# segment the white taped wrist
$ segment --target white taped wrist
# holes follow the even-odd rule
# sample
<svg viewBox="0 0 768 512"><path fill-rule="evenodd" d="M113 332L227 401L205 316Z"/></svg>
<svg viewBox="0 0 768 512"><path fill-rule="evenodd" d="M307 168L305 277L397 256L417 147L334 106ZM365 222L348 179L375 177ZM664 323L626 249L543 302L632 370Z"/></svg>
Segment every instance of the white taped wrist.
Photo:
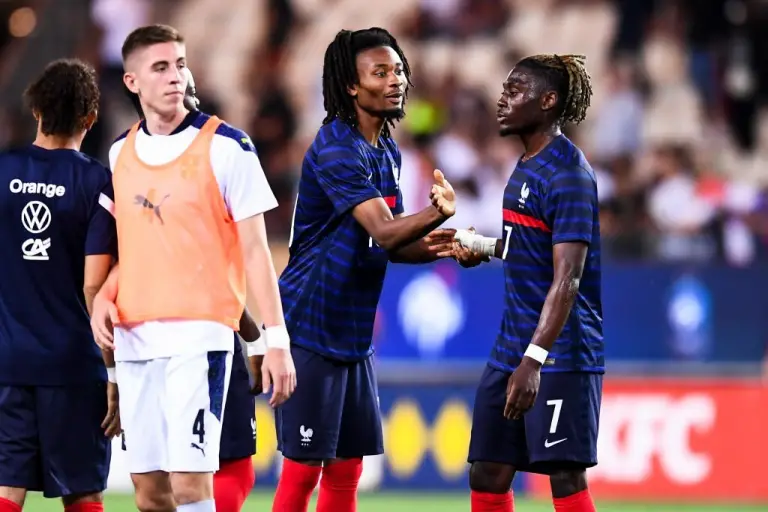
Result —
<svg viewBox="0 0 768 512"><path fill-rule="evenodd" d="M248 357L256 356L260 356L265 354L267 350L267 345L263 335L257 340L249 342L246 342L246 353Z"/></svg>
<svg viewBox="0 0 768 512"><path fill-rule="evenodd" d="M274 348L287 350L290 349L290 338L285 326L274 326L266 328L264 335L266 339L266 344L267 348L272 349Z"/></svg>
<svg viewBox="0 0 768 512"><path fill-rule="evenodd" d="M112 383L116 383L116 368L114 367L106 367L108 382Z"/></svg>
<svg viewBox="0 0 768 512"><path fill-rule="evenodd" d="M533 359L543 365L548 357L548 351L541 347L533 344L529 344L526 350L524 355Z"/></svg>
<svg viewBox="0 0 768 512"><path fill-rule="evenodd" d="M473 233L467 230L457 229L454 239L459 242L462 246L480 254L491 257L495 255L497 238L487 237Z"/></svg>

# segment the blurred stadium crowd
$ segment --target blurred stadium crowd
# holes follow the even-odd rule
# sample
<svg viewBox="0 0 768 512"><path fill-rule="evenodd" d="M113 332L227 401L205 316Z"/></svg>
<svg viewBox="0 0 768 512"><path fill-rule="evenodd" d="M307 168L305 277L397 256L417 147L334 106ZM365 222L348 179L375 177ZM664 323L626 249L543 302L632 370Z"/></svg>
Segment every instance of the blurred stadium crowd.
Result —
<svg viewBox="0 0 768 512"><path fill-rule="evenodd" d="M136 119L122 91L120 49L124 36L139 24L166 22L178 27L188 40L188 55L205 108L250 133L281 207L268 217L271 238L287 237L302 156L323 117L321 86L322 54L337 30L381 25L395 32L410 59L414 84L407 103L407 117L395 134L403 152L403 187L407 212L426 204L432 168L441 168L460 193L459 213L451 222L456 227L474 226L481 232L498 232L501 191L521 151L515 142L497 137L494 111L503 78L519 57L535 53L577 53L587 55L595 93L587 121L567 133L583 147L598 173L606 260L722 261L745 266L768 258L768 90L768 0L389 0L380 3L355 0L229 0L223 10L221 0L32 0L0 2L2 56L0 62L3 126L0 143L4 146L28 142L34 124L19 100L23 84L49 59L72 54L91 61L100 70L104 93L101 120L83 148L104 160L111 140Z"/></svg>

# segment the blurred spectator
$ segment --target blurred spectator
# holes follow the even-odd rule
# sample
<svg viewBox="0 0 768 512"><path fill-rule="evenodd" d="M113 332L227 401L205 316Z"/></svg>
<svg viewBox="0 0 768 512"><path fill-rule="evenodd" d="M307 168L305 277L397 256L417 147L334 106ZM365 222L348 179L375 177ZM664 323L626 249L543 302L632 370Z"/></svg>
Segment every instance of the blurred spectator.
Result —
<svg viewBox="0 0 768 512"><path fill-rule="evenodd" d="M101 71L104 102L101 122L86 141L85 150L102 158L106 142L135 119L123 104L120 48L125 35L138 25L156 21L162 9L166 19L183 19L200 68L196 73L204 110L237 118L250 133L281 207L267 216L271 236L288 235L301 159L323 116L320 89L323 51L338 29L382 25L394 31L410 59L414 82L407 104L407 116L395 132L402 154L401 185L407 212L427 205L434 167L444 170L459 194L458 214L450 224L491 233L499 230L498 212L503 188L522 151L517 140L498 138L494 111L503 78L516 61L529 53L586 53L595 95L586 122L565 132L583 147L595 169L599 189L605 259L631 260L655 258L678 261L720 260L736 266L768 260L768 88L768 2L757 0L536 0L392 0L384 3L353 0L268 0L249 10L238 4L249 20L236 19L219 10L218 0L151 1L147 0L91 0L92 18L97 34L83 34L83 42ZM7 122L2 137L7 146L22 138L22 109L8 108L2 115ZM211 44L197 36L208 26L223 43ZM8 18L11 7L0 10Z"/></svg>
<svg viewBox="0 0 768 512"><path fill-rule="evenodd" d="M600 106L592 115L592 156L599 161L605 161L620 155L636 153L640 149L643 117L643 103L634 74L633 65L627 60L616 64L613 68L608 71L606 79L605 98L601 101Z"/></svg>
<svg viewBox="0 0 768 512"><path fill-rule="evenodd" d="M83 151L99 156L102 161L106 161L108 148L112 140L136 119L133 108L126 98L123 81L122 45L126 37L136 28L150 23L150 4L148 0L93 0L91 8L93 21L98 31L98 61L95 66L98 71L102 93L99 119L90 132L83 145Z"/></svg>
<svg viewBox="0 0 768 512"><path fill-rule="evenodd" d="M714 250L714 242L704 229L714 220L716 213L715 207L703 197L699 195L695 176L686 148L672 146L655 149L651 164L657 181L649 190L648 205L650 217L658 231L657 253L660 258L672 260L702 260L712 256Z"/></svg>

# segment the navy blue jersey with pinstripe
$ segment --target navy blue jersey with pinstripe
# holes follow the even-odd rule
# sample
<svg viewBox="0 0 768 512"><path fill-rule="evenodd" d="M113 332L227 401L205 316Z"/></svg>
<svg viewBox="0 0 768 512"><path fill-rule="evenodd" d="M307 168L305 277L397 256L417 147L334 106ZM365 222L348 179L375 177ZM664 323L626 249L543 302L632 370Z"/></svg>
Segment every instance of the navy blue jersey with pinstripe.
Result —
<svg viewBox="0 0 768 512"><path fill-rule="evenodd" d="M490 365L503 371L513 371L520 362L537 326L554 275L553 245L566 242L582 242L588 244L588 253L578 292L570 314L543 367L542 372L573 371L603 373L605 368L602 324L600 238L597 190L594 172L579 149L563 135L555 139L535 157L518 163L505 188L503 203L503 266L505 281L505 308L499 333L491 355Z"/></svg>
<svg viewBox="0 0 768 512"><path fill-rule="evenodd" d="M3 220L0 230L0 265L2 269L0 280L0 384L20 386L55 386L106 381L106 372L99 349L94 343L83 290L85 261L88 255L115 255L117 242L115 222L111 212L113 193L110 173L101 163L79 152L67 149L50 150L31 145L0 153L0 166L3 172L0 182L0 210Z"/></svg>
<svg viewBox="0 0 768 512"><path fill-rule="evenodd" d="M293 344L327 357L343 361L361 361L373 352L371 342L376 311L383 284L388 261L388 254L376 245L351 213L354 207L370 199L382 197L394 216L403 212L402 197L399 189L400 153L395 142L388 138L381 138L377 146L370 145L358 130L336 119L321 128L304 158L291 235L289 263L280 278L280 289L287 326Z"/></svg>

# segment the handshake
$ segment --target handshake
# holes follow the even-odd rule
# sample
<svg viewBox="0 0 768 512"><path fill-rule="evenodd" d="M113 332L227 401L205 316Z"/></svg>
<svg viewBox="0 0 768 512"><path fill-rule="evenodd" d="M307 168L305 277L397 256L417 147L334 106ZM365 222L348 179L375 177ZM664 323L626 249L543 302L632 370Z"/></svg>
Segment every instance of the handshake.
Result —
<svg viewBox="0 0 768 512"><path fill-rule="evenodd" d="M483 250L473 242L476 237L474 228L471 227L467 230L459 230L447 228L438 229L431 232L423 239L434 259L443 258L454 258L462 266L466 268L473 267L490 260L489 254L493 254L495 247L495 240L493 239L494 248ZM433 206L445 217L451 217L456 213L455 193L452 187L440 170L434 170L435 184L431 187L430 199Z"/></svg>

